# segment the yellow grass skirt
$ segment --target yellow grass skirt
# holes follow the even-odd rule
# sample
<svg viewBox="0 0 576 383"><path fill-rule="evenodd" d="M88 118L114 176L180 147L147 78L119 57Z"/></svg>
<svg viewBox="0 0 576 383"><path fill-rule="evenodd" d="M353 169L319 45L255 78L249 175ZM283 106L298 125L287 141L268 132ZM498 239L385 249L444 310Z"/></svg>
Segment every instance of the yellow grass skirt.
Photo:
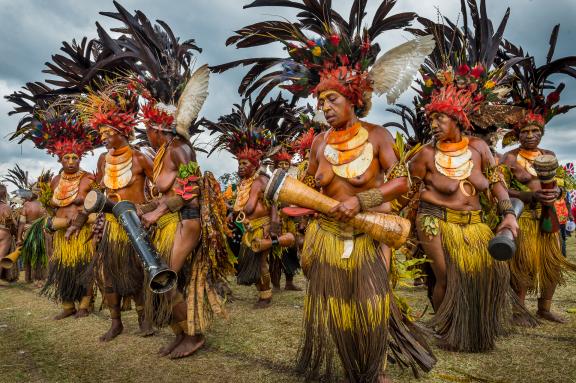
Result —
<svg viewBox="0 0 576 383"><path fill-rule="evenodd" d="M510 287L509 271L505 262L494 260L487 251L487 244L494 235L489 226L483 223L462 224L452 223L438 219L439 227L446 265L447 283L445 296L432 321L433 326L440 339L441 346L454 351L483 352L494 348L496 338L508 332L508 326L512 311L513 292Z"/></svg>
<svg viewBox="0 0 576 383"><path fill-rule="evenodd" d="M86 276L88 267L93 257L93 246L89 238L91 234L91 226L85 225L79 232L77 236L72 237L68 242L65 238L65 230L56 231L53 235L53 250L52 255L49 261L49 274L42 293L58 301L64 301L68 302L79 301L86 293L91 281L86 281Z"/></svg>
<svg viewBox="0 0 576 383"><path fill-rule="evenodd" d="M517 242L518 247L516 253L510 262L510 269L513 288L517 290L521 287L527 287L530 292L538 292L548 286L564 283L563 271L576 271L576 266L566 260L561 251L559 233L545 233L540 230L540 209L532 210L526 208L518 220L520 230Z"/></svg>
<svg viewBox="0 0 576 383"><path fill-rule="evenodd" d="M302 270L309 281L304 306L304 335L298 356L297 369L309 379L316 379L322 374L326 380L333 378L334 368L333 357L337 354L350 382L375 382L383 370L390 341L391 356L402 366L410 366L415 370L417 365L427 370L434 364L435 360L424 341L413 337L415 329L403 321L391 295L387 278L386 262L378 244L367 235L355 233L337 222L322 218L311 221L306 231L301 258ZM344 249L353 246L349 258L342 258Z"/></svg>

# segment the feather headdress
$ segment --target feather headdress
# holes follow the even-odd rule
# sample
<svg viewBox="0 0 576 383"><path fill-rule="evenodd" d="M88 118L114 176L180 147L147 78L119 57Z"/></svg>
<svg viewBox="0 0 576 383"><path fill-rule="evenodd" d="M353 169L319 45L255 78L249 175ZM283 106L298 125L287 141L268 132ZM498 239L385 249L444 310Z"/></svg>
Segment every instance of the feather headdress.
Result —
<svg viewBox="0 0 576 383"><path fill-rule="evenodd" d="M110 127L126 137L132 137L135 128L138 123L137 112L138 114L138 97L129 74L124 74L105 78L94 86L87 87L85 91L74 100L74 107L77 111L83 123L90 126L96 130L103 127Z"/></svg>
<svg viewBox="0 0 576 383"><path fill-rule="evenodd" d="M101 144L98 132L89 127L85 127L81 122L78 116L69 105L69 97L56 95L47 96L47 93L51 93L52 89L41 83L28 83L22 90L5 97L17 106L9 114L24 114L10 140L19 139L19 143L29 139L38 149L45 149L50 155L56 155L60 158L66 154L73 153L81 157L88 151L93 149Z"/></svg>
<svg viewBox="0 0 576 383"><path fill-rule="evenodd" d="M2 177L1 181L4 183L10 183L20 190L31 190L31 184L30 184L28 171L23 170L17 163L14 168L8 170L8 174Z"/></svg>
<svg viewBox="0 0 576 383"><path fill-rule="evenodd" d="M192 134L198 133L198 124L194 123L208 95L209 68L205 65L192 72L194 52L202 52L192 39L181 42L166 23L160 20L154 25L140 10L132 14L115 1L113 2L118 12L101 12L101 14L123 22L124 26L111 30L123 34L119 39L113 39L99 26L100 35L105 47L114 52L120 57L125 56L140 79L134 83L139 92L149 102L141 109L144 122L157 129L173 132L189 140Z"/></svg>
<svg viewBox="0 0 576 383"><path fill-rule="evenodd" d="M415 100L418 107L423 108L441 93L457 95L464 92L443 92L440 88L450 86L469 93L471 97L471 104L468 110L466 128L478 132L485 130L494 130L506 123L506 116L515 111L504 104L510 91L510 68L517 64L523 58L512 57L507 60L496 60L511 9L507 9L496 30L487 14L486 1L481 0L479 7L476 0L461 0L461 12L463 16L463 28L459 27L445 16L442 22L437 23L424 18L418 18L419 22L425 27L421 30L410 30L416 35L434 35L436 40L436 48L422 66L423 81L420 81L419 97ZM459 99L455 98L452 110L459 109ZM461 122L465 121L461 115L455 116ZM472 29L469 28L469 15L472 22Z"/></svg>
<svg viewBox="0 0 576 383"><path fill-rule="evenodd" d="M511 104L524 110L521 117L517 119L503 139L503 146L511 145L517 142L520 129L528 125L538 125L544 132L544 125L557 115L566 113L576 105L558 105L561 93L565 88L565 84L561 83L556 86L549 78L553 75L564 74L576 79L576 55L553 59L560 27L559 23L553 29L549 41L549 48L545 64L537 66L534 57L527 54L522 48L506 40L503 44L503 49L500 53L502 59L507 61L510 57L523 58L517 64L512 67L515 75L512 85Z"/></svg>
<svg viewBox="0 0 576 383"><path fill-rule="evenodd" d="M395 4L396 0L384 0L378 8L369 27L362 27L367 1L355 0L352 5L349 18L346 19L332 8L331 1L312 0L286 1L256 0L244 8L271 6L285 7L299 10L297 22L275 20L260 22L242 28L226 41L227 46L234 44L238 48L256 47L279 41L284 47L288 57L265 57L244 59L212 67L213 72L221 72L240 65L252 66L243 79L238 90L241 95L248 96L260 89L259 99L263 99L276 85L288 90L297 98L319 93L329 88L337 91L354 103L358 116L365 116L370 109L372 91L378 95L386 93L389 102L394 102L401 93L408 88L421 63L434 47L433 36L424 36L400 45L378 58L380 47L374 40L384 31L407 27L416 16L413 12L388 15Z"/></svg>
<svg viewBox="0 0 576 383"><path fill-rule="evenodd" d="M281 143L299 132L294 129L301 126L298 116L302 109L293 107L279 94L277 98L265 103L253 103L250 98L243 99L241 104L235 104L231 113L220 117L216 123L205 119L200 122L212 134L220 134L213 142L213 145L209 155L218 150L226 150L239 159L249 159L254 158L254 163L258 163L262 157L268 153L272 147Z"/></svg>

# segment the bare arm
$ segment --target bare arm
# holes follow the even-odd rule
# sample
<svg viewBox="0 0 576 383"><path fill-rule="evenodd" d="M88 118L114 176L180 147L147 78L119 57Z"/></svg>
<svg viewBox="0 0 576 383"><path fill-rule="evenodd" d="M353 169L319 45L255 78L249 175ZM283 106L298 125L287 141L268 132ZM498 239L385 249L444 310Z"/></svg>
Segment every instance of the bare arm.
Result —
<svg viewBox="0 0 576 383"><path fill-rule="evenodd" d="M377 135L379 143L379 161L381 168L386 172L399 162L393 148L394 142L392 136L389 131L384 128L380 127L377 130ZM397 177L385 183L381 186L379 188L384 198L384 203L395 199L408 192L409 188L407 177Z"/></svg>
<svg viewBox="0 0 576 383"><path fill-rule="evenodd" d="M255 211L257 206L265 187L267 180L266 176L262 176L257 177L251 187L248 200L243 210L245 214L249 216Z"/></svg>
<svg viewBox="0 0 576 383"><path fill-rule="evenodd" d="M154 179L153 178L153 160L139 151L135 151L136 157L139 164L142 168L146 177L150 180Z"/></svg>

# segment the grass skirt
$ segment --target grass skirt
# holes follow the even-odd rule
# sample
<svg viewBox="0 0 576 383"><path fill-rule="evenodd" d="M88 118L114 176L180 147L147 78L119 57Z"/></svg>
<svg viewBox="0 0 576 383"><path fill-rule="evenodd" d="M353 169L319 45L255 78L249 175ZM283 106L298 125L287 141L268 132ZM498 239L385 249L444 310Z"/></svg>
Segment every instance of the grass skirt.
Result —
<svg viewBox="0 0 576 383"><path fill-rule="evenodd" d="M433 326L440 339L441 346L454 351L482 352L494 349L496 337L507 334L512 312L512 302L514 294L510 287L510 279L507 264L493 259L488 252L487 246L493 234L489 226L483 223L461 224L447 222L439 219L439 230L441 235L446 264L447 284L445 296L432 321Z"/></svg>
<svg viewBox="0 0 576 383"><path fill-rule="evenodd" d="M91 241L89 239L91 232L91 226L84 225L77 235L73 237L68 241L65 238L65 230L56 231L53 235L53 251L49 263L49 271L47 281L40 293L60 302L69 302L80 301L87 293L89 284L83 282L87 270L93 256L93 249Z"/></svg>
<svg viewBox="0 0 576 383"><path fill-rule="evenodd" d="M96 255L91 265L92 273L97 276L98 283L102 286L111 285L114 292L122 296L135 296L143 290L144 274L142 263L138 257L125 231L114 216L110 214L105 215L106 222L102 239L98 246ZM103 272L104 280L101 277L100 269Z"/></svg>
<svg viewBox="0 0 576 383"><path fill-rule="evenodd" d="M253 240L264 238L265 229L269 226L270 222L269 216L265 216L251 221L246 226L246 231L243 236L238 259L238 263L237 284L249 286L257 284L261 281L261 267L262 257L268 256L269 251L255 252L250 247Z"/></svg>
<svg viewBox="0 0 576 383"><path fill-rule="evenodd" d="M309 281L304 306L304 336L298 354L297 369L306 375L306 379L333 379L335 367L333 358L337 353L349 382L375 382L383 371L389 344L389 323L391 316L400 315L389 290L385 260L376 242L362 234L343 238L341 227L338 223L324 219L312 221L307 228L301 258L302 270ZM395 316L392 327L401 331L390 338L401 342L390 348L398 354L397 361L403 366L405 362L411 365L420 364L411 360L412 354L427 354L423 363L433 365L434 360L426 346L413 338L401 318ZM353 250L348 259L342 259L346 239L353 241ZM412 352L406 348L410 344Z"/></svg>
<svg viewBox="0 0 576 383"><path fill-rule="evenodd" d="M540 230L540 209L532 210L526 209L518 220L520 230L517 242L517 250L510 263L512 285L517 291L521 287L528 287L529 292L538 293L542 288L564 283L563 271L576 271L576 266L566 260L561 251L559 233L545 233Z"/></svg>

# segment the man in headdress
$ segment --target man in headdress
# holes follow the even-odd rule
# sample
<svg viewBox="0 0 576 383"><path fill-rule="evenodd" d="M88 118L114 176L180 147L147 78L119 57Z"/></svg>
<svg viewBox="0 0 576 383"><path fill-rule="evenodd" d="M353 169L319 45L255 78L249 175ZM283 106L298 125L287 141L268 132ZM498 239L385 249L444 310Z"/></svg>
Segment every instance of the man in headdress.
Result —
<svg viewBox="0 0 576 383"><path fill-rule="evenodd" d="M231 153L238 160L238 174L240 181L237 187L236 198L233 208L234 219L244 227L238 262L237 283L244 285L255 285L259 296L254 308L264 308L269 306L272 296L269 262L269 256L273 260L280 259L282 250L278 238L281 234L280 220L272 220L272 212L276 212L264 198L264 192L268 179L267 175L259 172L261 161L272 146L272 140L283 139L284 132L290 130L298 121L296 112L281 95L267 102L258 101L253 104L250 98L243 99L242 105L237 105L231 114L221 116L217 122L202 120L203 125L213 133L221 133L214 145L213 151L217 149L224 149ZM274 244L271 248L261 249L260 242L271 240Z"/></svg>
<svg viewBox="0 0 576 383"><path fill-rule="evenodd" d="M41 193L40 184L45 184L49 183L52 177L51 172L43 172L38 179L36 183L32 185L30 192L22 207L19 218L17 240L17 246L22 246L20 256L25 268L25 282L30 283L33 281L40 281L46 278L46 271L47 259L44 240L40 235L43 235L43 228L39 227L32 231L32 224L39 225L43 225L43 222L36 222L47 214L46 210L43 205L39 200L39 194ZM33 237L27 238L30 233Z"/></svg>
<svg viewBox="0 0 576 383"><path fill-rule="evenodd" d="M140 206L142 224L155 227L152 243L172 270L178 273L178 287L166 293L155 294L146 305L153 323L158 326L170 325L177 337L160 351L160 355L175 358L190 356L205 344L204 334L213 314L224 314L222 304L214 288L232 269L225 233L226 207L217 182L211 172L202 173L196 161L195 151L190 141L192 135L198 132L195 121L208 94L209 69L204 65L192 72L190 65L194 50L201 51L192 40L177 39L168 25L162 21L152 29L150 20L140 12L133 15L116 2L117 13L106 14L124 23L125 35L119 41L109 38L106 42L115 53L121 45L126 48L132 60L129 64L138 77L133 84L136 91L147 101L140 111L146 130L147 140L156 153L153 161L151 202Z"/></svg>
<svg viewBox="0 0 576 383"><path fill-rule="evenodd" d="M294 284L294 277L296 273L300 268L298 253L298 246L296 241L293 245L282 250L281 257L270 257L270 268L271 282L273 287L278 290L280 289L280 283L282 272L284 272L286 280L285 285L285 290L294 291L301 291L302 289ZM281 225L275 229L274 235L279 236L285 233L292 233L296 239L298 232L297 220L283 212L280 205L275 207L274 217L272 225ZM287 171L291 168L292 156L287 148L282 148L272 157L274 168Z"/></svg>
<svg viewBox="0 0 576 383"><path fill-rule="evenodd" d="M85 123L89 125L100 134L100 138L107 151L99 156L96 174L96 182L109 200L115 203L125 200L142 205L146 200L145 191L147 178L152 179L152 160L129 143L134 137L134 128L138 122L137 117L137 96L130 88L130 79L118 77L103 82L93 89L89 89L86 94L78 98L76 106ZM91 269L97 280L102 272L103 279L100 283L105 295L105 301L110 311L111 323L110 329L100 337L100 341L111 341L123 331L120 302L121 298L127 299L134 298L141 335L147 336L153 333L150 322L144 313L144 269L126 233L112 213L106 213L104 217L105 223L102 238L98 243L94 260ZM68 235L79 228L71 227L68 231Z"/></svg>

